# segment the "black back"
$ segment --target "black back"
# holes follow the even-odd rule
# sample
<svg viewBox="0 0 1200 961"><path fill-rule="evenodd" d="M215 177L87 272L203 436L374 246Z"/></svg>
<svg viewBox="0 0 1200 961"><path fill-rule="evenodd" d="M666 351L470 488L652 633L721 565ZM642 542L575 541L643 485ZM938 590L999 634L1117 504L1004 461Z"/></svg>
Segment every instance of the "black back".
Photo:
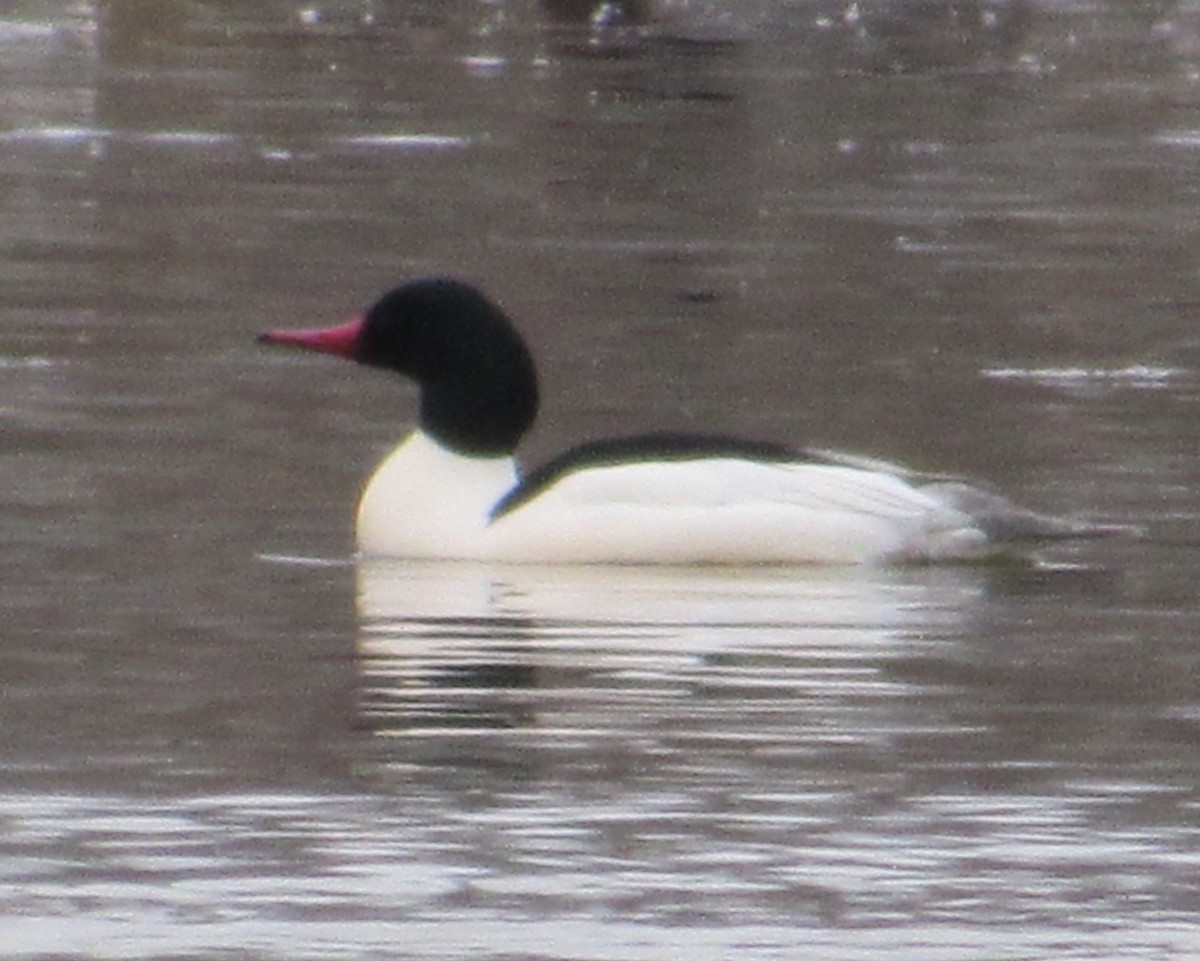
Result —
<svg viewBox="0 0 1200 961"><path fill-rule="evenodd" d="M735 458L767 463L804 462L817 459L801 450L786 445L714 434L679 432L656 432L628 437L596 440L572 447L525 475L492 509L492 518L497 519L526 503L570 473L587 468L616 465L627 462L682 461L712 458Z"/></svg>

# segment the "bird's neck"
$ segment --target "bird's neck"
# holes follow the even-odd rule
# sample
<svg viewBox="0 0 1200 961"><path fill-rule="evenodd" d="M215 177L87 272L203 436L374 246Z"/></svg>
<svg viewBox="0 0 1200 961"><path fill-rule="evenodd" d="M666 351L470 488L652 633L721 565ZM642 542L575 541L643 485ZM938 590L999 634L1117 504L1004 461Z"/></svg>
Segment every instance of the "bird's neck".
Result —
<svg viewBox="0 0 1200 961"><path fill-rule="evenodd" d="M516 482L516 466L512 456L474 456L451 449L419 429L389 454L371 478L359 502L357 532L359 549L366 554L386 554L394 556L475 559L494 505Z"/></svg>

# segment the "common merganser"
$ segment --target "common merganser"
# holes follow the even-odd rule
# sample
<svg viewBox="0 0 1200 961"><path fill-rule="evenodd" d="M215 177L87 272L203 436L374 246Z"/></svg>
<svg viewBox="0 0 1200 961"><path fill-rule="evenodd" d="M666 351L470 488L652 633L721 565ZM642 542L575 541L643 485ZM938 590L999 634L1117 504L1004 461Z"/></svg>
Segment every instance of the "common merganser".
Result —
<svg viewBox="0 0 1200 961"><path fill-rule="evenodd" d="M396 287L350 323L319 330L279 330L260 334L259 341L324 352L408 376L421 387L418 428L382 462L368 483L357 508L357 542L362 554L409 558L564 564L841 564L973 560L1020 542L1108 534L1115 528L1033 513L989 492L952 479L917 474L891 464L828 452L712 435L660 433L581 444L522 476L514 452L537 416L538 392L535 366L523 339L503 311L474 287L452 279L428 277Z"/></svg>

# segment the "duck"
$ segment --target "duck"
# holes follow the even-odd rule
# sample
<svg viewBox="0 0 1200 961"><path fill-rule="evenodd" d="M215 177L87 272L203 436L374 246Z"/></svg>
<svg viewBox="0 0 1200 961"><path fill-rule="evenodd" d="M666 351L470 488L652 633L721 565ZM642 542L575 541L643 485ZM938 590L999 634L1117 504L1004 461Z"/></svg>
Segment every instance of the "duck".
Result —
<svg viewBox="0 0 1200 961"><path fill-rule="evenodd" d="M997 493L954 476L922 474L888 462L825 450L709 433L661 432L585 441L529 471L522 471L516 451L538 417L539 393L536 367L528 345L503 309L474 285L441 276L414 279L392 289L351 321L325 328L271 330L258 335L261 343L332 355L409 378L420 388L416 427L386 456L365 485L357 506L356 537L359 555L422 560L574 565L840 565L971 562L1049 541L1111 534L1118 528L1024 509Z"/></svg>

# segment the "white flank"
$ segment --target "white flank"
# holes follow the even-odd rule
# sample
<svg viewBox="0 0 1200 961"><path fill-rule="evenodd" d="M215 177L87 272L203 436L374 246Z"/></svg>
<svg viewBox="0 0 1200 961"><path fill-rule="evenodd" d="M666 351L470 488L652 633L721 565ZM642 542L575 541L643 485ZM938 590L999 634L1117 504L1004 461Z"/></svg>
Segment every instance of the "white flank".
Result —
<svg viewBox="0 0 1200 961"><path fill-rule="evenodd" d="M583 469L569 474L538 495L491 523L490 508L515 484L515 467L509 458L470 458L449 451L417 432L388 457L369 483L359 505L358 546L366 554L433 559L487 560L518 563L727 564L840 564L965 558L979 553L985 539L966 517L890 474L837 465L761 463L729 457L675 461L641 462Z"/></svg>

